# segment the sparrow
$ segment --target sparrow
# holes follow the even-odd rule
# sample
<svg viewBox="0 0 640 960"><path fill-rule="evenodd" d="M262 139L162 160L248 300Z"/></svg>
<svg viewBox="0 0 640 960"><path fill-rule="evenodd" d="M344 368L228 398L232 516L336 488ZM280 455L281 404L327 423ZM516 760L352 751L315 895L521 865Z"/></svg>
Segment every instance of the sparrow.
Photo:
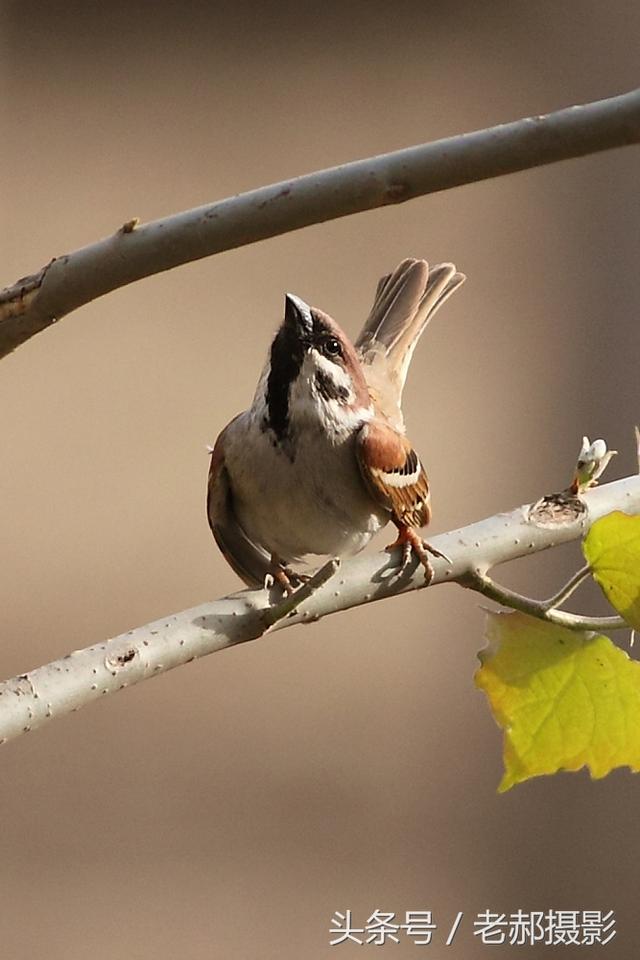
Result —
<svg viewBox="0 0 640 960"><path fill-rule="evenodd" d="M306 578L292 567L312 555L340 557L359 553L378 530L391 521L399 533L387 550L401 547L401 570L408 565L413 551L423 566L427 582L434 574L428 555L445 556L421 538L419 531L431 518L429 481L421 460L406 435L400 400L413 352L431 317L466 278L447 262L430 268L424 259L405 259L378 283L372 310L354 344L334 319L292 294L286 294L283 322L275 335L250 408L233 419L220 433L211 452L206 510L213 535L227 562L247 585L256 587L275 580L287 594Z"/></svg>

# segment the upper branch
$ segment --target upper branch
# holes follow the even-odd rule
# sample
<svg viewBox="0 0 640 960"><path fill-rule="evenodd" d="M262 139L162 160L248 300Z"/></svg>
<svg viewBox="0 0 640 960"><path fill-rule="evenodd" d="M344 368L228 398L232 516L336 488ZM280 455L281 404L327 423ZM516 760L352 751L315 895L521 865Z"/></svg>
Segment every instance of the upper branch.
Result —
<svg viewBox="0 0 640 960"><path fill-rule="evenodd" d="M140 279L207 256L315 224L458 186L608 149L640 142L640 89L616 97L521 120L335 167L269 186L142 225L130 220L110 237L53 260L34 275L22 279L0 293L0 357L73 310L113 290Z"/></svg>
<svg viewBox="0 0 640 960"><path fill-rule="evenodd" d="M364 554L343 564L339 569L335 562L327 563L301 592L274 606L278 593L271 594L264 590L243 592L175 614L95 646L69 654L61 659L0 684L0 743L106 695L199 657L301 622L311 622L323 616L366 603L425 587L424 572L420 564L398 575L397 559L384 554ZM640 514L640 476L634 476L587 491L577 500L574 512L554 509L555 498L548 498L549 508L523 506L431 539L432 544L451 558L451 564L435 559L433 584L448 582L469 583L470 577L483 575L495 565L582 537L593 521L616 509L632 514Z"/></svg>

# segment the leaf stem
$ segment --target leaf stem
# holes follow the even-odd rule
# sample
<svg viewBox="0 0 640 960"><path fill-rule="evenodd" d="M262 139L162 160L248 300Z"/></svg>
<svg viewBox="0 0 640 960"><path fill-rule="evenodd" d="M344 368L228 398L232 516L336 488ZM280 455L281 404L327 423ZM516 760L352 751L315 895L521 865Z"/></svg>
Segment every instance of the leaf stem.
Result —
<svg viewBox="0 0 640 960"><path fill-rule="evenodd" d="M551 610L561 606L584 581L590 574L590 566L586 564L554 595L545 601L541 601L541 607Z"/></svg>
<svg viewBox="0 0 640 960"><path fill-rule="evenodd" d="M540 601L527 597L498 584L487 575L476 572L470 572L458 581L462 586L476 591L502 605L525 613L536 618L575 630L590 631L604 631L629 628L629 624L621 616L603 617L589 617L549 608L548 601ZM570 583L577 578L575 576Z"/></svg>

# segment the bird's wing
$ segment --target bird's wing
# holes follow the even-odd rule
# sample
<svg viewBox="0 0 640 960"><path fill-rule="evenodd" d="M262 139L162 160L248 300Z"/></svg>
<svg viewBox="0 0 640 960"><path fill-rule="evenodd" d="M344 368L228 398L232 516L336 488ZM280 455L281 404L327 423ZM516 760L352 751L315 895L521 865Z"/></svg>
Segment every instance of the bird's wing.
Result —
<svg viewBox="0 0 640 960"><path fill-rule="evenodd" d="M408 439L383 420L374 420L363 425L358 434L356 448L359 467L366 486L375 501L390 511L394 520L404 525L418 528L426 525L430 518L430 494L428 478L416 452Z"/></svg>
<svg viewBox="0 0 640 960"><path fill-rule="evenodd" d="M249 586L263 586L266 575L270 572L270 558L268 553L251 541L239 523L233 508L233 496L228 473L224 460L224 430L218 438L212 452L208 479L207 500L207 513L210 527L217 544L229 564L239 577Z"/></svg>
<svg viewBox="0 0 640 960"><path fill-rule="evenodd" d="M457 271L453 264L446 263L437 265L430 269L426 261L417 259L406 259L391 273L381 278L378 284L371 312L355 344L369 388L380 410L398 430L404 431L404 426L400 406L403 388L414 349L427 324L436 311L465 280L465 276Z"/></svg>

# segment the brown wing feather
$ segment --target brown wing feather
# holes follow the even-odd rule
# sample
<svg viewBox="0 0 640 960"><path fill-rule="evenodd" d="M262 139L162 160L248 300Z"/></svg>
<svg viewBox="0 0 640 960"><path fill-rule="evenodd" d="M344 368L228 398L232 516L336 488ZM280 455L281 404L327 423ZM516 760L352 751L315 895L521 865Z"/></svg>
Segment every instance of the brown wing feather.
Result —
<svg viewBox="0 0 640 960"><path fill-rule="evenodd" d="M270 558L268 554L249 539L237 520L233 507L233 498L229 476L224 461L224 430L218 438L212 452L208 478L207 499L207 514L210 527L217 544L228 563L240 578L249 586L262 586L266 575L270 570Z"/></svg>
<svg viewBox="0 0 640 960"><path fill-rule="evenodd" d="M358 435L356 450L359 466L366 485L376 502L390 511L394 521L413 527L424 527L430 520L430 493L428 479L416 452L407 438L383 421L374 420L362 427Z"/></svg>

